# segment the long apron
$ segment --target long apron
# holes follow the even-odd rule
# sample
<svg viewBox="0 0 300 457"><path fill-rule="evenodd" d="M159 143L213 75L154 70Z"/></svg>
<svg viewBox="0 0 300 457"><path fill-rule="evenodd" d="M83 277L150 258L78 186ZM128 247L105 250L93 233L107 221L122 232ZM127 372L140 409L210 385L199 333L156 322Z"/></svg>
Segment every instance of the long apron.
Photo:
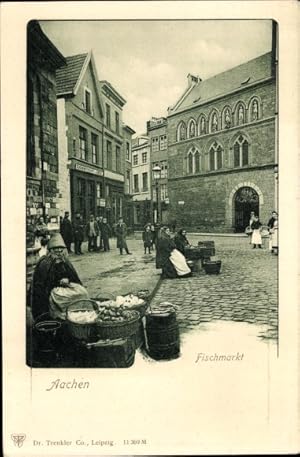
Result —
<svg viewBox="0 0 300 457"><path fill-rule="evenodd" d="M189 267L183 254L181 253L176 249L174 249L171 253L170 257L169 258L172 263L174 266L179 277L187 274L191 272L190 268Z"/></svg>

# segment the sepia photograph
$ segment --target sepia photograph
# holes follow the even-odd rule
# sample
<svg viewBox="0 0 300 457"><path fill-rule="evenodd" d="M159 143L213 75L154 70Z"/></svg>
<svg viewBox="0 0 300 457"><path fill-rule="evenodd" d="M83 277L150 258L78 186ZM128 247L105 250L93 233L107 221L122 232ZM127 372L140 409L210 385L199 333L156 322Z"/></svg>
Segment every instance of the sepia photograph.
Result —
<svg viewBox="0 0 300 457"><path fill-rule="evenodd" d="M27 364L33 367L132 367L137 356L144 364L184 357L192 341L204 332L207 338L215 331L244 338L262 351L276 350L278 342L278 181L277 24L270 20L202 20L196 21L31 21L27 28L27 139L26 200L27 318ZM195 362L240 360L242 353L199 353Z"/></svg>
<svg viewBox="0 0 300 457"><path fill-rule="evenodd" d="M299 452L299 204L298 110L299 69L297 16L299 4L295 0L261 1L183 1L24 2L3 2L1 22L1 228L4 455L8 457L62 457L164 455L257 455Z"/></svg>

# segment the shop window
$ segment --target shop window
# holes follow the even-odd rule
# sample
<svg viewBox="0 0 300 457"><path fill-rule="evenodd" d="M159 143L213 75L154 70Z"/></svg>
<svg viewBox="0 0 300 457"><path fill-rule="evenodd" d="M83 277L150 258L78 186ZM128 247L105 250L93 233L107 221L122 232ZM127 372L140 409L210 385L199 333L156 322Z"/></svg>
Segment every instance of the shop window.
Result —
<svg viewBox="0 0 300 457"><path fill-rule="evenodd" d="M92 157L92 162L93 164L97 164L98 162L98 136L92 133L91 135L91 139Z"/></svg>
<svg viewBox="0 0 300 457"><path fill-rule="evenodd" d="M87 130L82 127L79 127L79 134L80 148L79 146L80 154L80 158L83 160L87 160Z"/></svg>

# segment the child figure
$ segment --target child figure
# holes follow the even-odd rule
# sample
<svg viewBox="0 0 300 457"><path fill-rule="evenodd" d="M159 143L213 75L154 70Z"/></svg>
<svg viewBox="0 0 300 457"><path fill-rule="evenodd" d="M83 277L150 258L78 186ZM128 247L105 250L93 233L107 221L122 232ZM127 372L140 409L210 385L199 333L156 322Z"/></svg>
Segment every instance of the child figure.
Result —
<svg viewBox="0 0 300 457"><path fill-rule="evenodd" d="M262 248L261 225L262 226L261 222L259 220L258 216L255 215L253 219L253 221L251 225L251 229L253 230L251 240L251 244L253 245L253 249L257 247L255 246L258 246L258 248Z"/></svg>
<svg viewBox="0 0 300 457"><path fill-rule="evenodd" d="M151 253L152 239L151 226L149 225L147 225L143 233L144 251L145 255L146 253L147 248L148 250L149 255Z"/></svg>

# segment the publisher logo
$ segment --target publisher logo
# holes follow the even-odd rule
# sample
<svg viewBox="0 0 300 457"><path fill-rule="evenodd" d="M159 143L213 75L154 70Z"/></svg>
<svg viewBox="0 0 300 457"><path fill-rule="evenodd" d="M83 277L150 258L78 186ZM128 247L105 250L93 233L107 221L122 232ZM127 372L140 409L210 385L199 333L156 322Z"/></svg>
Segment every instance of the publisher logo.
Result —
<svg viewBox="0 0 300 457"><path fill-rule="evenodd" d="M26 436L27 435L23 434L19 433L21 434L12 434L11 437L13 441L15 446L19 447L23 447L22 446L25 440Z"/></svg>

